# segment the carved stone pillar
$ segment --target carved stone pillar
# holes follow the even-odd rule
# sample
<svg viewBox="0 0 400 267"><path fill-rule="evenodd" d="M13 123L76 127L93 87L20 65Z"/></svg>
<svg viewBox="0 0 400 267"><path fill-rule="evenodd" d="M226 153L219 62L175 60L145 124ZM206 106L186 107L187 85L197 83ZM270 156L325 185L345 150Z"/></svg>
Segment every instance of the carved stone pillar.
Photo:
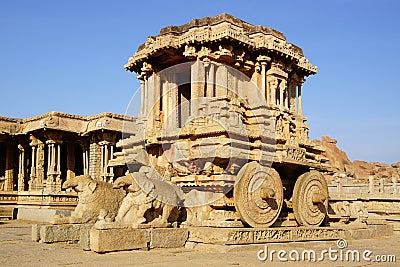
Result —
<svg viewBox="0 0 400 267"><path fill-rule="evenodd" d="M83 173L84 175L88 175L89 173L89 153L88 155L89 150L88 145L86 143L82 142L80 142L80 144L82 151L83 169Z"/></svg>
<svg viewBox="0 0 400 267"><path fill-rule="evenodd" d="M226 66L224 65L218 65L216 69L216 97L220 97L227 96L228 84L228 70Z"/></svg>
<svg viewBox="0 0 400 267"><path fill-rule="evenodd" d="M89 175L94 179L99 179L100 175L100 168L101 155L101 151L100 147L98 143L98 139L96 134L92 134L90 141L89 150L90 153L89 158L89 167L88 165L89 171Z"/></svg>
<svg viewBox="0 0 400 267"><path fill-rule="evenodd" d="M295 79L291 79L289 83L288 89L289 105L291 111L295 113L297 109L296 98L296 94L297 82Z"/></svg>
<svg viewBox="0 0 400 267"><path fill-rule="evenodd" d="M261 85L262 97L263 95L264 99L268 99L269 97L269 95L267 91L266 90L267 86L266 85L266 67L267 63L265 62L261 62ZM270 101L266 100L268 101L267 103Z"/></svg>
<svg viewBox="0 0 400 267"><path fill-rule="evenodd" d="M168 101L169 101L168 96L168 89L169 83L167 79L164 79L160 81L160 123L162 128L165 120L165 117L168 116L169 112Z"/></svg>
<svg viewBox="0 0 400 267"><path fill-rule="evenodd" d="M142 78L140 79L141 93L141 98L140 111L140 115L144 115L144 108L145 102L144 104L145 98L145 83L144 78Z"/></svg>
<svg viewBox="0 0 400 267"><path fill-rule="evenodd" d="M60 145L61 141L57 140L58 141L51 139L46 141L48 148L47 176L46 185L47 190L56 192L61 191L61 163L60 161L61 147Z"/></svg>
<svg viewBox="0 0 400 267"><path fill-rule="evenodd" d="M83 171L84 175L88 175L89 173L89 164L88 155L88 151L86 148L83 152Z"/></svg>
<svg viewBox="0 0 400 267"><path fill-rule="evenodd" d="M207 89L206 96L210 98L215 96L215 63L214 65L213 63L208 66L207 81ZM207 69L206 70L207 72Z"/></svg>
<svg viewBox="0 0 400 267"><path fill-rule="evenodd" d="M75 177L75 144L71 142L68 142L67 145L67 173L66 178L67 180Z"/></svg>
<svg viewBox="0 0 400 267"><path fill-rule="evenodd" d="M32 145L32 141L30 144L31 148L31 166L30 175L29 186L29 190L33 190L34 185L36 182L36 157L37 159L36 152L36 146Z"/></svg>
<svg viewBox="0 0 400 267"><path fill-rule="evenodd" d="M372 194L374 193L374 180L373 176L369 176L369 193Z"/></svg>
<svg viewBox="0 0 400 267"><path fill-rule="evenodd" d="M269 77L268 80L269 80L268 84L268 88L269 94L266 95L270 95L269 102L267 103L273 107L276 106L276 94L278 83L277 78L275 77Z"/></svg>
<svg viewBox="0 0 400 267"><path fill-rule="evenodd" d="M395 194L396 196L397 192L397 177L393 176L392 179L393 194Z"/></svg>
<svg viewBox="0 0 400 267"><path fill-rule="evenodd" d="M148 98L149 93L148 78L152 72L152 66L146 62L144 62L142 67L140 76L141 80L143 80L144 83L142 87L143 88L142 93L142 100L141 107L143 107L141 114L142 115L146 117L149 110L148 109Z"/></svg>
<svg viewBox="0 0 400 267"><path fill-rule="evenodd" d="M146 118L148 115L148 95L149 91L148 84L148 77L145 76L144 79L144 100L143 105L144 103L143 108L143 114Z"/></svg>
<svg viewBox="0 0 400 267"><path fill-rule="evenodd" d="M31 146L32 150L31 168L29 186L29 190L41 190L45 187L44 180L44 175L45 177L44 168L44 151L45 145L43 142L31 135L30 138L31 141L29 145Z"/></svg>
<svg viewBox="0 0 400 267"><path fill-rule="evenodd" d="M20 144L18 145L19 153L19 157L18 176L18 191L25 191L25 151L24 147Z"/></svg>
<svg viewBox="0 0 400 267"><path fill-rule="evenodd" d="M13 144L12 142L8 142L6 146L6 155L5 182L4 190L7 191L13 191L13 179L14 175L13 160Z"/></svg>
<svg viewBox="0 0 400 267"><path fill-rule="evenodd" d="M298 109L297 113L300 115L304 114L303 113L302 108L302 85L300 82L297 87L298 93L297 92L298 98L298 106L297 104Z"/></svg>
<svg viewBox="0 0 400 267"><path fill-rule="evenodd" d="M262 56L260 55L257 59L261 64L261 90L262 95L266 100L268 105L270 102L270 94L267 89L268 89L267 82L267 65L271 60L271 58L267 56Z"/></svg>
<svg viewBox="0 0 400 267"><path fill-rule="evenodd" d="M167 88L166 96L167 100L166 102L167 104L167 108L165 112L164 113L164 119L166 122L165 128L168 129L173 129L176 127L177 123L177 112L176 108L177 102L177 88L176 79L175 75L171 75L171 77L169 77L169 81L166 88Z"/></svg>
<svg viewBox="0 0 400 267"><path fill-rule="evenodd" d="M279 102L279 106L282 110L283 109L285 105L285 101L284 96L287 84L288 74L288 68L284 66L285 65L281 62L273 62L271 63L271 67L267 72L267 78L269 82L271 93L271 102L272 106L276 106L278 101ZM280 95L275 95L278 93Z"/></svg>
<svg viewBox="0 0 400 267"><path fill-rule="evenodd" d="M284 96L286 88L286 81L284 80L283 79L280 83L279 87L280 95L280 100L279 105L282 110L285 106L285 104L284 100L285 102Z"/></svg>
<svg viewBox="0 0 400 267"><path fill-rule="evenodd" d="M191 118L199 116L198 115L199 101L198 97L204 97L204 91L206 84L206 77L205 66L203 62L197 61L191 66L190 76L190 80L184 82L190 82L190 88L191 92L190 101L190 109L189 113ZM186 103L182 105L186 106L188 104ZM180 104L179 102L178 105Z"/></svg>
<svg viewBox="0 0 400 267"><path fill-rule="evenodd" d="M37 146L37 154L36 169L37 189L43 189L45 185L45 173L44 169L45 159L45 145L43 142L39 142Z"/></svg>
<svg viewBox="0 0 400 267"><path fill-rule="evenodd" d="M115 143L115 135L111 133L104 133L102 134L103 140L99 142L99 144L101 148L101 154L100 173L101 180L112 183L114 178L114 172L113 167L108 166L109 161L113 158L114 147Z"/></svg>

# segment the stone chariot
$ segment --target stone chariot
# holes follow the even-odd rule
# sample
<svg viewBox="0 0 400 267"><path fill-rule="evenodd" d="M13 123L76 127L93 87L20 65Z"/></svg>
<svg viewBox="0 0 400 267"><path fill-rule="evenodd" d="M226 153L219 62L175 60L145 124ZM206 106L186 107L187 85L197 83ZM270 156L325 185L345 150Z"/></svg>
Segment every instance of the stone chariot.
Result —
<svg viewBox="0 0 400 267"><path fill-rule="evenodd" d="M114 165L128 165L130 174L143 173L150 179L163 180L181 189L184 194L179 208L181 215L173 217L176 222L194 226L235 227L305 226L314 227L323 225L327 219L328 201L328 189L323 173L331 171L323 154L324 149L309 140L307 121L302 112L302 86L307 76L316 74L317 70L304 56L302 49L288 42L283 34L270 28L252 25L227 14L193 20L188 24L163 28L158 36L149 36L125 66L126 70L136 73L141 83L141 108L136 124L124 127L137 127L137 134L125 138L116 145L122 149L110 163Z"/></svg>

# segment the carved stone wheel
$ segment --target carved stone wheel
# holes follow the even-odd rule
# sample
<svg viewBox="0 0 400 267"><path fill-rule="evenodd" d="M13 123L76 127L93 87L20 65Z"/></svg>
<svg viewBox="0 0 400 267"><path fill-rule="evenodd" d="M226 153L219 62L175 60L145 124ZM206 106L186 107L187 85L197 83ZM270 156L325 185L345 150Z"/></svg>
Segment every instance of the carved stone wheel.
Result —
<svg viewBox="0 0 400 267"><path fill-rule="evenodd" d="M295 184L293 191L292 201L294 214L297 222L301 225L306 226L318 226L324 223L326 218L328 206L328 188L324 176L316 170L310 170L312 171L300 175Z"/></svg>
<svg viewBox="0 0 400 267"><path fill-rule="evenodd" d="M269 227L275 222L279 215L282 208L283 200L283 189L282 182L278 173L275 169L266 167L261 167L258 162L249 162L239 171L234 190L234 196L235 206L240 215L243 222L248 225L254 227Z"/></svg>

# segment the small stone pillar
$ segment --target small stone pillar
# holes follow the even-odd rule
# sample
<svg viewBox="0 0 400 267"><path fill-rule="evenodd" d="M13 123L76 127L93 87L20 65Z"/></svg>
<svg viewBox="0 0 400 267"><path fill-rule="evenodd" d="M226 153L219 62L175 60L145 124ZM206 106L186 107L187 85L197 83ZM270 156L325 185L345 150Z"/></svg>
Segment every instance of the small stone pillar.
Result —
<svg viewBox="0 0 400 267"><path fill-rule="evenodd" d="M194 118L198 116L199 97L207 97L207 91L205 96L204 91L207 82L205 72L205 65L209 66L210 62L204 63L200 61L197 61L191 65L190 76L190 80L186 82L186 78L182 81L178 81L178 87L183 85L187 82L190 82L190 91L191 89L190 103L178 103L176 104L181 105L181 109L189 108L189 118ZM183 117L181 119L182 127L185 123L187 118ZM183 114L188 112L182 111ZM188 75L189 77L189 72Z"/></svg>
<svg viewBox="0 0 400 267"><path fill-rule="evenodd" d="M270 94L267 89L267 65L271 60L271 58L267 56L263 55L263 56L260 55L257 59L261 64L261 88L262 94L268 105L270 101Z"/></svg>
<svg viewBox="0 0 400 267"><path fill-rule="evenodd" d="M271 93L271 102L272 106L276 106L278 101L279 101L279 106L282 110L284 106L284 93L286 89L287 82L288 76L287 69L282 63L273 61L272 60L270 69L268 69L267 74L267 79L269 82L270 89ZM278 97L276 94L278 90Z"/></svg>
<svg viewBox="0 0 400 267"><path fill-rule="evenodd" d="M75 177L75 144L71 142L68 142L67 145L67 172L66 179L68 180Z"/></svg>
<svg viewBox="0 0 400 267"><path fill-rule="evenodd" d="M141 95L140 113L140 115L144 115L144 108L145 102L144 104L145 98L145 83L144 78L140 77L142 78L138 78L140 79Z"/></svg>
<svg viewBox="0 0 400 267"><path fill-rule="evenodd" d="M98 143L98 141L97 134L93 134L91 137L90 141L89 150L89 175L94 179L98 179L100 176L100 167L101 153L101 149Z"/></svg>
<svg viewBox="0 0 400 267"><path fill-rule="evenodd" d="M337 193L341 194L343 190L343 186L342 181L340 176L339 175L336 179L337 187Z"/></svg>
<svg viewBox="0 0 400 267"><path fill-rule="evenodd" d="M285 82L282 80L279 85L279 94L280 92L279 105L280 109L283 109L284 107L284 94L285 86Z"/></svg>
<svg viewBox="0 0 400 267"><path fill-rule="evenodd" d="M13 160L13 144L12 142L8 142L6 146L6 155L5 182L4 190L7 191L13 191L13 179L14 175Z"/></svg>
<svg viewBox="0 0 400 267"><path fill-rule="evenodd" d="M210 63L208 67L207 84L207 91L206 93L208 98L215 97L215 89L215 64L211 63Z"/></svg>
<svg viewBox="0 0 400 267"><path fill-rule="evenodd" d="M267 89L270 95L268 104L274 107L275 105L276 107L276 92L278 84L277 78L273 77L271 77L267 80L269 80L268 85L269 88Z"/></svg>
<svg viewBox="0 0 400 267"><path fill-rule="evenodd" d="M384 184L386 179L385 178L381 178L379 181L379 191L381 194L384 193Z"/></svg>
<svg viewBox="0 0 400 267"><path fill-rule="evenodd" d="M101 149L100 173L100 178L104 181L112 183L114 178L114 172L113 167L109 167L108 164L111 159L112 159L114 151L115 139L115 135L111 133L103 133L101 137L103 140L99 142Z"/></svg>
<svg viewBox="0 0 400 267"><path fill-rule="evenodd" d="M88 153L89 149L86 143L82 142L80 142L80 146L82 150L83 167L83 171L84 175L88 175L89 173L89 155Z"/></svg>
<svg viewBox="0 0 400 267"><path fill-rule="evenodd" d="M149 116L148 115L148 106L149 92L148 77L150 77L149 73L152 73L152 67L149 63L145 62L144 62L141 69L141 73L139 77L140 80L141 78L141 115L145 117ZM154 88L149 88L152 89Z"/></svg>
<svg viewBox="0 0 400 267"><path fill-rule="evenodd" d="M45 145L43 142L31 135L30 138L31 141L29 145L31 146L32 152L31 166L29 186L29 190L42 190L44 187L44 152Z"/></svg>
<svg viewBox="0 0 400 267"><path fill-rule="evenodd" d="M222 97L227 96L228 86L228 70L226 66L224 65L218 65L216 71L216 97Z"/></svg>
<svg viewBox="0 0 400 267"><path fill-rule="evenodd" d="M30 143L31 149L31 157L32 155L31 162L30 178L29 183L29 190L33 189L33 184L35 183L36 179L36 147Z"/></svg>
<svg viewBox="0 0 400 267"><path fill-rule="evenodd" d="M60 163L61 145L60 147L61 142L62 141L58 140L51 139L46 141L46 143L48 146L48 155L47 174L46 189L50 191L57 192L61 191L61 161Z"/></svg>
<svg viewBox="0 0 400 267"><path fill-rule="evenodd" d="M393 194L395 194L396 196L397 192L397 177L392 177L392 180Z"/></svg>
<svg viewBox="0 0 400 267"><path fill-rule="evenodd" d="M372 194L374 193L374 180L373 176L369 176L369 193Z"/></svg>
<svg viewBox="0 0 400 267"><path fill-rule="evenodd" d="M25 191L25 151L24 147L20 144L18 145L19 153L19 157L18 176L18 191Z"/></svg>
<svg viewBox="0 0 400 267"><path fill-rule="evenodd" d="M297 88L298 92L298 103L297 108L298 106L298 112L296 112L300 115L304 114L303 113L302 108L302 84L300 84L302 83L298 84Z"/></svg>
<svg viewBox="0 0 400 267"><path fill-rule="evenodd" d="M289 96L289 109L294 113L295 113L297 108L296 97L296 83L295 79L291 79L291 80L288 87Z"/></svg>

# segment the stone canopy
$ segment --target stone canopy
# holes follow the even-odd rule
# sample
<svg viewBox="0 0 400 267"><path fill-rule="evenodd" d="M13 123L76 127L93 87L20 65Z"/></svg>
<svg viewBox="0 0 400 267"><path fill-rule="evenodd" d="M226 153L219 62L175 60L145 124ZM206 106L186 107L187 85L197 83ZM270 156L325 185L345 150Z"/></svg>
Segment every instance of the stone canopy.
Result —
<svg viewBox="0 0 400 267"><path fill-rule="evenodd" d="M288 42L283 34L273 29L263 26L255 26L228 14L224 13L213 17L207 17L200 19L193 19L188 23L181 26L169 26L161 29L159 35L148 37L145 43L140 46L137 51L128 61L124 68L129 71L138 73L140 75L142 71L147 71L151 68L157 71L177 63L195 59L202 59L205 57L209 57L230 63L237 66L241 64L244 69L253 67L256 63L259 55L277 56L281 57L283 61L291 62L292 66L302 73L306 76L317 73L318 68L310 63L304 56L302 49ZM212 46L217 43L219 45L216 50Z"/></svg>

